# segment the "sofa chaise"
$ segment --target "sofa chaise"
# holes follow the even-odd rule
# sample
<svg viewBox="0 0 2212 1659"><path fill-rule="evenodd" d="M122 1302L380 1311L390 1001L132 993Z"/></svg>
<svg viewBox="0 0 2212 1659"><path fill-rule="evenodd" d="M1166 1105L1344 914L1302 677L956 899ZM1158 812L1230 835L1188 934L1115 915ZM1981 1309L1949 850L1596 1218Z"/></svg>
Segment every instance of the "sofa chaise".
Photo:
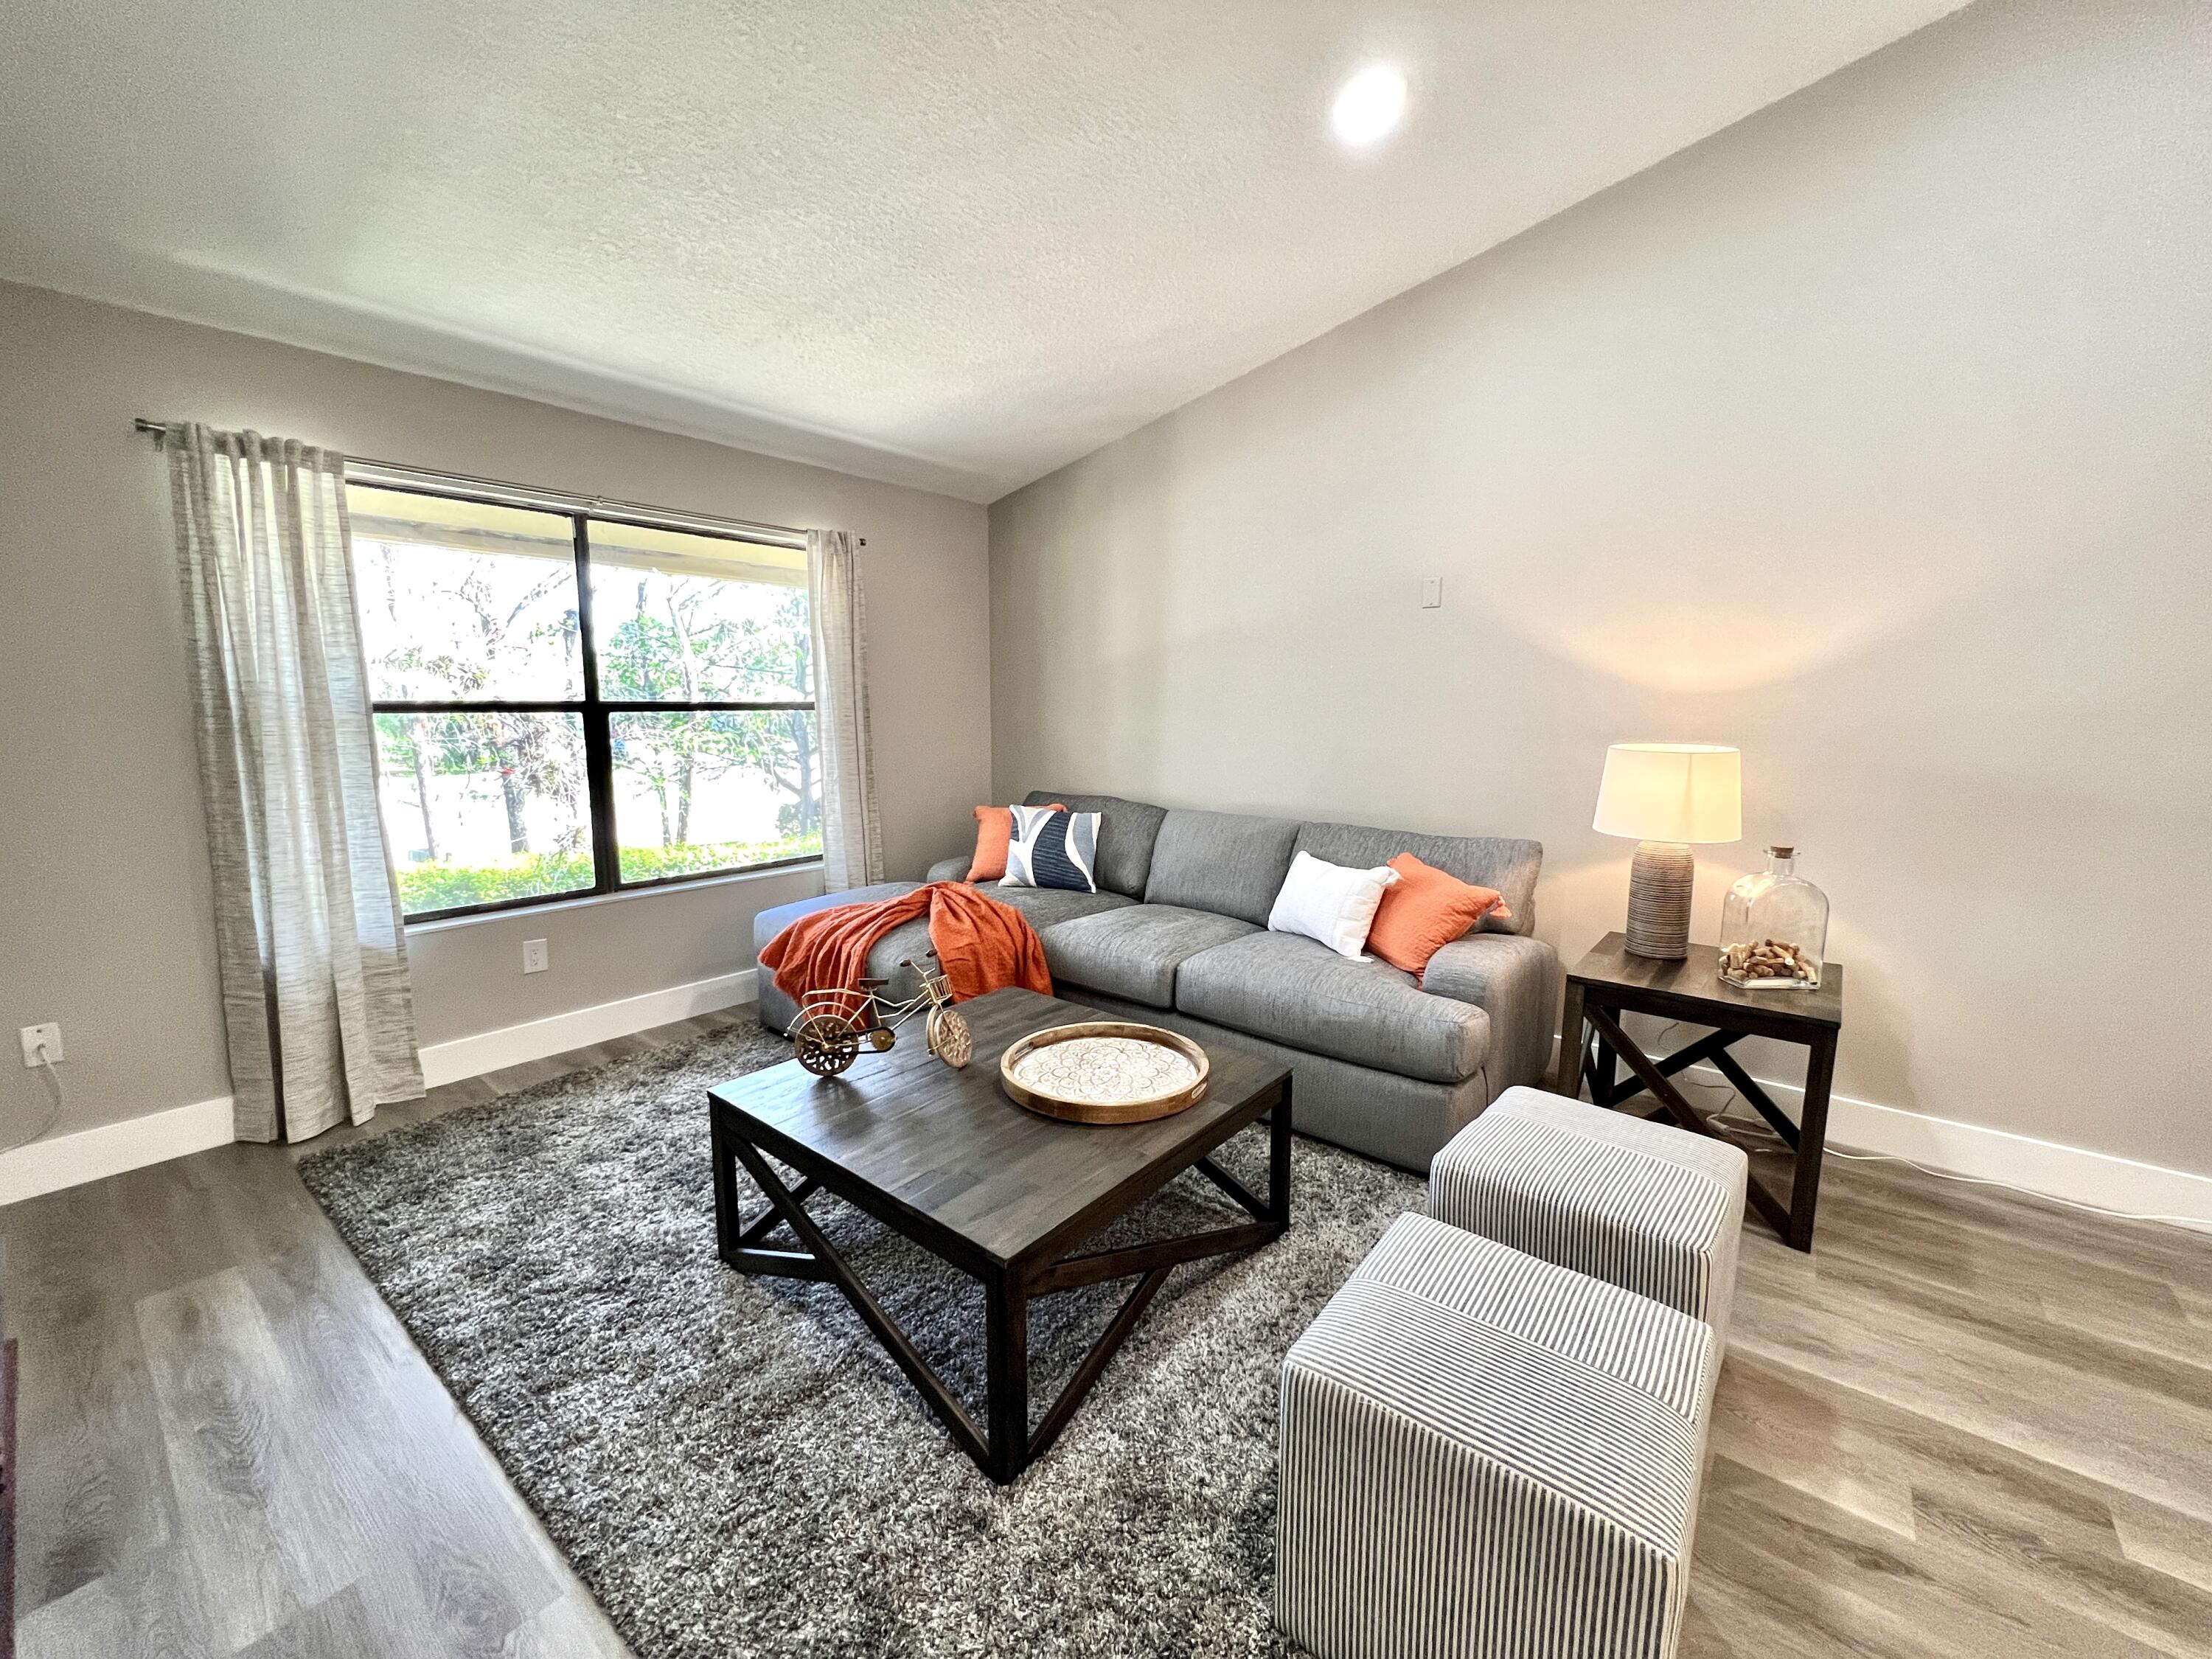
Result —
<svg viewBox="0 0 2212 1659"><path fill-rule="evenodd" d="M1037 790L1026 801L1102 813L1093 893L980 884L983 891L1023 911L1039 934L1058 995L1104 1012L1258 1051L1291 1066L1297 1130L1417 1172L1499 1092L1540 1079L1551 1057L1559 969L1553 948L1531 936L1541 845L1528 839L1428 836L1354 825L1174 809L1107 796ZM1354 962L1304 936L1267 932L1266 921L1296 851L1335 864L1373 867L1401 852L1504 896L1512 920L1489 919L1435 954L1420 981L1380 961ZM870 954L868 973L890 980L889 996L911 995L915 981L898 963L928 950L927 921L921 918L890 932ZM906 893L919 884L896 881L836 893L763 911L755 921L756 950L806 911ZM761 1023L781 1033L793 1019L796 1007L763 976L758 994ZM929 881L962 880L970 865L965 855L932 866Z"/></svg>

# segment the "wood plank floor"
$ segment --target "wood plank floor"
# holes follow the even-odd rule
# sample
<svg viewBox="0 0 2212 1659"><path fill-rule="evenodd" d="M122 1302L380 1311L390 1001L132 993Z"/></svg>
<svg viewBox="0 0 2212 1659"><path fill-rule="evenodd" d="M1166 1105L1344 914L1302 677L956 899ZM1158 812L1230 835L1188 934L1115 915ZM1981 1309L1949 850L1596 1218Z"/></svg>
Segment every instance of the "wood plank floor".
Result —
<svg viewBox="0 0 2212 1659"><path fill-rule="evenodd" d="M1686 1655L2044 1659L2044 1656L2212 1656L2212 1238L2150 1224L2116 1223L1888 1165L1831 1164L1815 1255L1802 1257L1750 1224L1700 1525ZM590 1659L627 1652L295 1179L293 1149L230 1147L21 1204L0 1215L23 1382L18 1643L25 1659L278 1659L278 1656ZM454 1085L343 1136L377 1133L728 1022L717 1015Z"/></svg>

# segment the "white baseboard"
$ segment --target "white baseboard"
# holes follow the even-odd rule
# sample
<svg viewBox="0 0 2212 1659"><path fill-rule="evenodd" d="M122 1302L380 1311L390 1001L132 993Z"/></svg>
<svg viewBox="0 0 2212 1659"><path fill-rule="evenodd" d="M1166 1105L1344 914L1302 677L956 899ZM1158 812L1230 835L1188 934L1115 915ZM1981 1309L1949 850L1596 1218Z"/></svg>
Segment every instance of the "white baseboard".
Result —
<svg viewBox="0 0 2212 1659"><path fill-rule="evenodd" d="M1831 1097L1830 1146L1903 1158L1949 1173L2012 1185L2051 1197L2174 1222L2212 1232L2212 1177L1835 1094ZM421 1050L426 1086L433 1087L757 1000L756 971L747 969L473 1035ZM0 1206L228 1143L234 1139L232 1099L226 1096L45 1139L0 1156ZM1779 1105L1795 1116L1802 1106L1800 1085L1759 1079ZM1717 1069L1689 1067L1685 1079L1723 1091L1729 1086Z"/></svg>
<svg viewBox="0 0 2212 1659"><path fill-rule="evenodd" d="M1829 1147L1905 1159L1948 1174L2014 1186L2045 1196L2212 1231L2212 1177L1832 1093L1828 1133ZM1761 1085L1792 1119L1802 1117L1802 1085L1759 1079ZM1703 1064L1688 1067L1680 1077L1723 1094L1733 1087L1717 1068ZM1741 1115L1757 1121L1747 1107Z"/></svg>
<svg viewBox="0 0 2212 1659"><path fill-rule="evenodd" d="M426 1088L476 1076L757 1000L756 970L750 969L472 1035L422 1048L420 1054Z"/></svg>
<svg viewBox="0 0 2212 1659"><path fill-rule="evenodd" d="M230 1143L234 1137L232 1097L227 1096L180 1106L36 1141L0 1156L0 1206Z"/></svg>
<svg viewBox="0 0 2212 1659"><path fill-rule="evenodd" d="M1978 1126L1853 1101L1839 1128L1837 1103L1832 1105L1831 1140L1850 1150L1883 1153L1951 1172L2009 1183L2043 1194L2212 1232L2212 1177Z"/></svg>
<svg viewBox="0 0 2212 1659"><path fill-rule="evenodd" d="M428 1088L757 1000L755 971L747 969L464 1037L422 1049L421 1060ZM232 1098L224 1097L162 1110L32 1143L0 1156L0 1206L228 1144L234 1139Z"/></svg>

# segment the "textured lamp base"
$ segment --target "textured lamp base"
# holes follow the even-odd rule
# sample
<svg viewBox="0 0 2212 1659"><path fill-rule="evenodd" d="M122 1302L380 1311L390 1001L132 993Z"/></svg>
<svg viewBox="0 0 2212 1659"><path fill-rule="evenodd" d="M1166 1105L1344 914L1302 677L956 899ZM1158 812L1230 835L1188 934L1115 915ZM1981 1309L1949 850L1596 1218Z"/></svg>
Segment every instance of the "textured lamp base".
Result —
<svg viewBox="0 0 2212 1659"><path fill-rule="evenodd" d="M1639 843L1632 863L1626 944L1629 952L1658 960L1680 960L1686 957L1691 904L1694 877L1694 856L1689 845L1644 840Z"/></svg>

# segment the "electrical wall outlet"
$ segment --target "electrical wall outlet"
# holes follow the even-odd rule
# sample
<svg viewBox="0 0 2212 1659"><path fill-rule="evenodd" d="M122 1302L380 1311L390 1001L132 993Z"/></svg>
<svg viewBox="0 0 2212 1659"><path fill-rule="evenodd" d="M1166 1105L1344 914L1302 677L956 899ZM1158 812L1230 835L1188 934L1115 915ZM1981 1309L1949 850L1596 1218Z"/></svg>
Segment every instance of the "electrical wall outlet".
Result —
<svg viewBox="0 0 2212 1659"><path fill-rule="evenodd" d="M45 1023L21 1028L20 1033L23 1061L26 1068L36 1068L40 1065L40 1048L43 1042L46 1062L58 1063L64 1058L61 1029L57 1023Z"/></svg>
<svg viewBox="0 0 2212 1659"><path fill-rule="evenodd" d="M525 940L523 949L523 970L526 975L545 971L550 966L548 943L544 939Z"/></svg>
<svg viewBox="0 0 2212 1659"><path fill-rule="evenodd" d="M1442 579L1439 575L1423 578L1422 587L1421 609L1442 608L1443 601Z"/></svg>

